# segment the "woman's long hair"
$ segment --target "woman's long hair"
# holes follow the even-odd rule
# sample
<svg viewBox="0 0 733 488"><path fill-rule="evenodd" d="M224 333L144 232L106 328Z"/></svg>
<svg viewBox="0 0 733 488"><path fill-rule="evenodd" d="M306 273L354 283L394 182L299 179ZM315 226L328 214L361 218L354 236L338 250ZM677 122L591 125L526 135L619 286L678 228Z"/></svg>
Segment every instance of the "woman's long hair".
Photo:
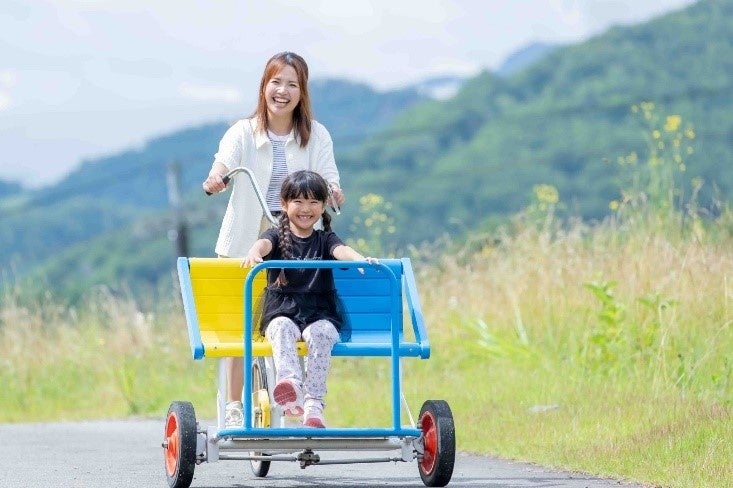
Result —
<svg viewBox="0 0 733 488"><path fill-rule="evenodd" d="M261 80L256 111L251 115L257 119L259 127L265 132L269 129L267 106L265 91L268 82L274 77L286 66L292 66L297 75L300 92L300 100L293 112L293 125L296 139L301 147L307 147L311 134L312 111L308 88L308 65L302 57L292 52L280 52L269 59L265 67Z"/></svg>
<svg viewBox="0 0 733 488"><path fill-rule="evenodd" d="M297 198L314 199L325 203L329 197L329 186L325 179L318 173L307 170L299 170L288 175L283 182L280 193L280 197L283 202L288 202ZM293 259L293 246L289 220L287 213L283 212L280 217L278 226L279 242L279 248L282 258L288 260ZM331 231L331 216L325 209L322 215L323 228L327 231ZM284 269L282 269L274 285L281 286L287 284Z"/></svg>

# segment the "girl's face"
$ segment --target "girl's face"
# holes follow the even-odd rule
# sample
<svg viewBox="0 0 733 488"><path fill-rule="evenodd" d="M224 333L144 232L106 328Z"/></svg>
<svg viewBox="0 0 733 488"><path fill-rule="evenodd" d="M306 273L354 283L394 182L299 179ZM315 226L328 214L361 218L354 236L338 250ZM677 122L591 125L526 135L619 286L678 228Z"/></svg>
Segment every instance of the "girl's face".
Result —
<svg viewBox="0 0 733 488"><path fill-rule="evenodd" d="M268 81L265 87L265 97L269 116L274 118L285 117L292 117L293 112L298 105L300 101L301 94L300 87L296 71L292 66L286 65Z"/></svg>
<svg viewBox="0 0 733 488"><path fill-rule="evenodd" d="M300 237L307 237L313 232L313 228L325 211L325 202L316 199L305 197L299 197L288 201L281 202L283 210L287 213L290 224L290 228L293 233Z"/></svg>

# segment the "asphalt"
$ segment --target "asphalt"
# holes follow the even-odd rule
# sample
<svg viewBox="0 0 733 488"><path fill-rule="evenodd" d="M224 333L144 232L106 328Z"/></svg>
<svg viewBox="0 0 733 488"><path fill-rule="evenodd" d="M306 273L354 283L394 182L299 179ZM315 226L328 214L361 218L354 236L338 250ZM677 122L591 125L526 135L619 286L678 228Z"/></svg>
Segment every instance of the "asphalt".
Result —
<svg viewBox="0 0 733 488"><path fill-rule="evenodd" d="M160 419L24 424L0 424L0 486L7 488L50 487L81 488L108 487L166 487L161 446L164 421ZM303 470L295 462L273 462L267 478L256 478L251 472L248 461L221 461L216 463L205 463L196 467L192 487L225 488L270 487L387 487L424 487L415 462L311 466ZM535 465L458 453L450 487L519 487L610 488L642 486L582 474L554 470ZM349 453L323 453L323 458L342 458L359 454Z"/></svg>

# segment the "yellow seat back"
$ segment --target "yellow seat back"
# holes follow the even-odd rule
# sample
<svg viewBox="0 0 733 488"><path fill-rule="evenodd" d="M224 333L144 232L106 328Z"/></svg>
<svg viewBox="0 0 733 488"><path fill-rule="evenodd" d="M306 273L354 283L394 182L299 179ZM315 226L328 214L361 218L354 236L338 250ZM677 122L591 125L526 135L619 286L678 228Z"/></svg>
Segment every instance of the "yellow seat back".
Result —
<svg viewBox="0 0 733 488"><path fill-rule="evenodd" d="M243 356L244 298L244 282L251 268L241 266L241 259L227 258L189 258L190 279L202 342L204 346L205 356L210 357ZM261 271L253 280L253 303L255 307L253 314L253 347L255 355L268 355L272 352L269 343L259 333L260 314L259 306L266 284L265 271Z"/></svg>

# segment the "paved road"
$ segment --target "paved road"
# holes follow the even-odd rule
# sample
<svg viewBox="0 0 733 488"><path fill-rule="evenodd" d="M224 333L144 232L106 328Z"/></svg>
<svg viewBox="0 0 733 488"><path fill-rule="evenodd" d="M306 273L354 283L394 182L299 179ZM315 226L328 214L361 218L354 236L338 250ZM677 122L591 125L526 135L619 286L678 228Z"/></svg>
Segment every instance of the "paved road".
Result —
<svg viewBox="0 0 733 488"><path fill-rule="evenodd" d="M163 469L162 441L163 419L35 424L0 424L0 486L5 488L36 487L92 488L167 487ZM314 466L303 470L294 462L273 462L267 478L254 478L246 461L223 461L200 465L196 469L192 487L227 488L270 487L286 488L299 487L364 487L386 486L396 488L423 486L415 463L398 463ZM459 454L450 487L516 487L611 488L639 486L577 474L549 470L533 465ZM342 458L350 454L334 455Z"/></svg>

